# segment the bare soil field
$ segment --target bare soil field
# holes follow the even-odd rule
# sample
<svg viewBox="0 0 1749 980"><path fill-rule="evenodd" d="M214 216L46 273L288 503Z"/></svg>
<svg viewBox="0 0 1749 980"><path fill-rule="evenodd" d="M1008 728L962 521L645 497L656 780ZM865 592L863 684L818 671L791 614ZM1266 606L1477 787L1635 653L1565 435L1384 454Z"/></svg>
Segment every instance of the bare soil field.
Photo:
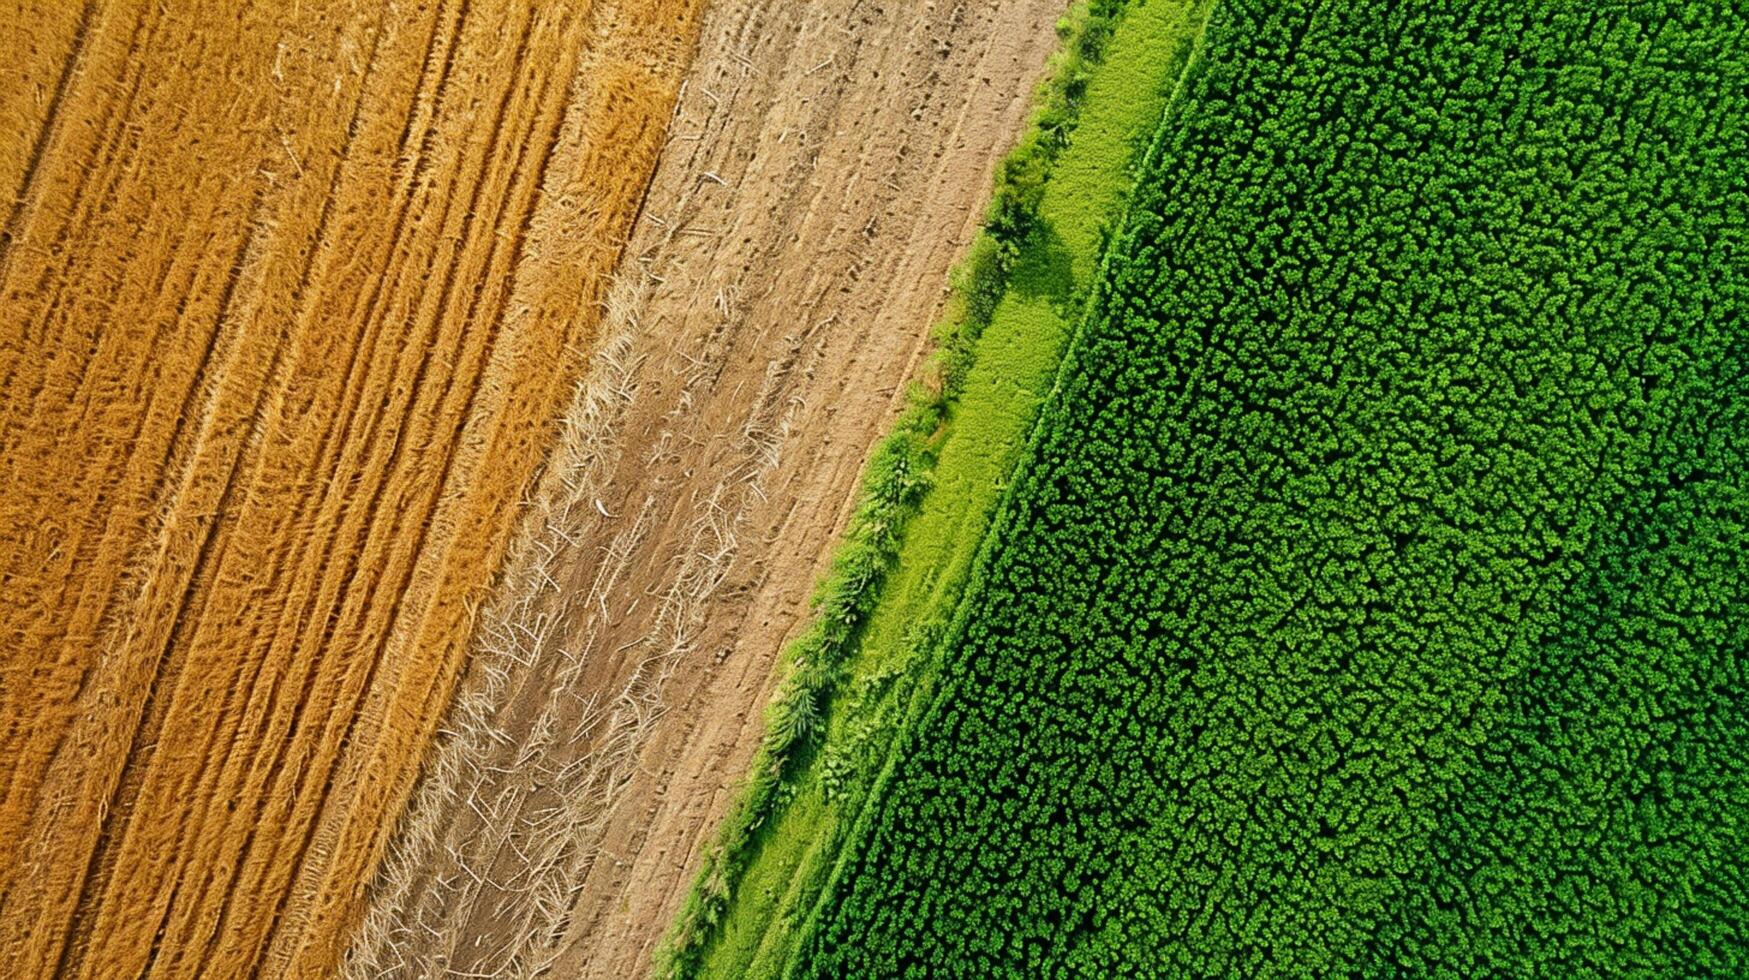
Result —
<svg viewBox="0 0 1749 980"><path fill-rule="evenodd" d="M504 576L486 603L465 678L368 898L369 911L345 964L351 976L637 976L644 972L757 745L779 650L803 620L869 448L894 418L926 347L950 266L980 226L992 166L1018 130L1051 48L1062 0L874 4L860 0L721 0L712 4L650 194L610 297L598 352L570 407L563 439L525 508Z"/></svg>
<svg viewBox="0 0 1749 980"><path fill-rule="evenodd" d="M470 631L575 380L596 340L604 289L645 193L699 29L698 0L576 0L570 3L310 0L288 3L28 0L7 6L0 42L0 653L0 969L9 976L308 976L328 973L460 670Z"/></svg>

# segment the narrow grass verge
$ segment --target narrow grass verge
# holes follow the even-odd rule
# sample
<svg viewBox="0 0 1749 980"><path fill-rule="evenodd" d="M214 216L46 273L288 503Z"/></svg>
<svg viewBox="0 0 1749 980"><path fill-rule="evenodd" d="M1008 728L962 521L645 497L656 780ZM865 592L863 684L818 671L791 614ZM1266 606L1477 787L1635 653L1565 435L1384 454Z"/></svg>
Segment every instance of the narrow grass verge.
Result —
<svg viewBox="0 0 1749 980"><path fill-rule="evenodd" d="M998 169L986 226L956 273L946 312L936 332L937 353L891 433L873 452L844 540L815 599L816 618L785 653L785 677L767 713L767 730L737 804L726 817L655 963L660 976L778 976L794 952L792 925L810 910L875 773L881 769L912 693L933 681L909 670L915 651L928 651L954 608L991 515L1024 445L1036 409L1051 385L1073 320L1103 250L1108 219L1122 212L1142 139L1151 132L1187 57L1210 0L1095 0L1077 5L1058 27L1064 43L1036 97L1038 107L1016 146Z"/></svg>

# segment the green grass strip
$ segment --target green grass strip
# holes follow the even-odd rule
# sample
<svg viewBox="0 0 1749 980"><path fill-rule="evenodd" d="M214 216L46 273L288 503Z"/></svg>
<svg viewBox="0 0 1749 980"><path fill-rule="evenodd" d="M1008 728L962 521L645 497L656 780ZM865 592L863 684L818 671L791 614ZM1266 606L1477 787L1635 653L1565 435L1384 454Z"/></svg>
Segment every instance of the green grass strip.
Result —
<svg viewBox="0 0 1749 980"><path fill-rule="evenodd" d="M1103 249L1107 225L1121 215L1142 145L1161 115L1206 8L1173 0L1133 5L1118 22L1097 71L1088 79L1076 128L1039 190L1005 289L984 329L942 434L931 488L907 529L898 560L847 666L844 690L827 726L819 759L798 769L787 805L765 833L726 927L707 960L706 976L778 976L789 972L802 931L800 924L823 891L872 783L896 744L913 697L934 687L932 650L958 603L986 530L1023 451L1038 408L1053 384L1067 339Z"/></svg>
<svg viewBox="0 0 1749 980"><path fill-rule="evenodd" d="M1022 452L1035 413L1055 377L1067 336L1102 252L1107 221L1122 211L1142 141L1153 129L1206 11L1207 0L1099 0L1077 6L1059 27L1065 43L1036 98L1038 106L1025 133L999 169L987 224L957 273L929 378L870 461L855 514L816 601L816 620L786 653L787 676L767 713L768 730L749 777L656 960L657 976L777 976L795 946L794 926L811 908L876 771L880 768L914 688L931 683L906 671L951 614L991 515Z"/></svg>

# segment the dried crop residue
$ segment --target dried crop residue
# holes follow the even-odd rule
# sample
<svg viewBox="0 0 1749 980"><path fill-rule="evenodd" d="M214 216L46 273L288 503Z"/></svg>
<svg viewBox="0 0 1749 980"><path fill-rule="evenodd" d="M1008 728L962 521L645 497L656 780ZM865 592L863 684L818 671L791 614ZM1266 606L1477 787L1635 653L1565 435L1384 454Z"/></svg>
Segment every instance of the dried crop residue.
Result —
<svg viewBox="0 0 1749 980"><path fill-rule="evenodd" d="M803 617L868 449L890 422L923 352L950 265L980 225L992 167L1022 124L1031 89L1054 45L1061 0L893 5L727 0L712 6L660 168L609 305L601 356L575 396L562 446L533 499L502 582L488 602L467 677L369 898L370 910L347 962L351 975L635 976L644 971L757 744L778 650Z"/></svg>
<svg viewBox="0 0 1749 980"><path fill-rule="evenodd" d="M10 198L0 253L0 563L0 953L11 976L306 975L327 973L454 684L477 608L514 530L508 515L533 478L598 324L605 283L640 206L699 26L697 2L430 3L28 3L0 47L0 118L7 124L0 187Z"/></svg>

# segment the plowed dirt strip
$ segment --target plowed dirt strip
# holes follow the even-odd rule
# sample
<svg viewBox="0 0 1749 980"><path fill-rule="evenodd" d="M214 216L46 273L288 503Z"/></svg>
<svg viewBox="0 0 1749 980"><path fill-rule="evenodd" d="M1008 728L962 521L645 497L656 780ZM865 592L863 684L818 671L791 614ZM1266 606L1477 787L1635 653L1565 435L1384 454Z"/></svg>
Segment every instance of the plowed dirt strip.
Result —
<svg viewBox="0 0 1749 980"><path fill-rule="evenodd" d="M636 214L697 29L696 4L635 2L385 4L311 0L291 5L108 3L37 17L15 41L21 74L0 79L0 112L17 124L0 162L17 204L0 257L0 532L0 757L7 760L0 810L0 952L15 975L309 975L325 973L454 680L471 618L510 535L509 513L538 465L569 384L594 339L604 281Z"/></svg>
<svg viewBox="0 0 1749 980"><path fill-rule="evenodd" d="M992 164L1018 129L1065 4L1058 0L881 6L848 0L809 4L724 0L710 6L702 45L603 326L602 353L574 399L560 453L552 461L484 616L466 678L370 897L371 909L347 963L351 975L634 976L645 970L757 740L777 650L801 616L869 446L887 426L925 344L949 265L979 225Z"/></svg>

